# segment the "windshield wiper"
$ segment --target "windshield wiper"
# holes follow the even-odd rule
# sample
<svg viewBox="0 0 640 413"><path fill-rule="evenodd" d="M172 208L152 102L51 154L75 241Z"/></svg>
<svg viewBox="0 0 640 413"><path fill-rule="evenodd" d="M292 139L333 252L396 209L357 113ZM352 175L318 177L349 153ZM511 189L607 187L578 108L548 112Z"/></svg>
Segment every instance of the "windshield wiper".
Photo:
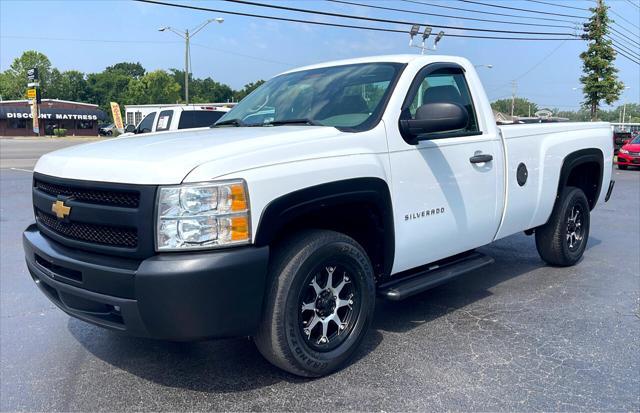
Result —
<svg viewBox="0 0 640 413"><path fill-rule="evenodd" d="M325 126L315 121L307 118L298 118L294 119L275 120L271 122L266 123L265 126L277 126L291 124L297 124L313 126Z"/></svg>
<svg viewBox="0 0 640 413"><path fill-rule="evenodd" d="M210 127L212 128L220 126L233 126L240 127L245 126L244 122L240 119L228 119L230 120L225 120L214 124Z"/></svg>

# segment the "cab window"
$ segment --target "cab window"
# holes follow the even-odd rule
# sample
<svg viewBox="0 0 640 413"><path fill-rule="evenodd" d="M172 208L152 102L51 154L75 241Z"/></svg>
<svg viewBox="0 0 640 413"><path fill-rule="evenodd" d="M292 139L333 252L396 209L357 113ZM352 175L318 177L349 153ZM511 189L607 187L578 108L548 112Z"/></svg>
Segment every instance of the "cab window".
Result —
<svg viewBox="0 0 640 413"><path fill-rule="evenodd" d="M473 103L469 89L462 70L457 68L445 68L428 73L428 74L414 80L420 83L414 95L408 108L409 116L414 119L417 108L428 103L456 103L464 107L468 111L469 119L466 128L456 131L456 135L464 135L475 134L479 132L479 128Z"/></svg>

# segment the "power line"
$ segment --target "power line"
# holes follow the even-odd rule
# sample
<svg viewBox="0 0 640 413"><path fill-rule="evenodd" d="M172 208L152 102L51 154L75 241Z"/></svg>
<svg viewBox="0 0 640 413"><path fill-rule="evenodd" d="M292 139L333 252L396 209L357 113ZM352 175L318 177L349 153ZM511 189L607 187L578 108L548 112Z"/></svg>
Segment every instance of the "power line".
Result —
<svg viewBox="0 0 640 413"><path fill-rule="evenodd" d="M609 29L620 36L624 38L630 42L635 45L639 45L635 41L631 39L624 34L620 32L611 26L608 26Z"/></svg>
<svg viewBox="0 0 640 413"><path fill-rule="evenodd" d="M633 49L638 48L640 48L640 45L634 44L625 40L617 37L613 37L616 35L609 33L605 35L607 36L607 38L612 41L617 42L622 46L629 47Z"/></svg>
<svg viewBox="0 0 640 413"><path fill-rule="evenodd" d="M524 0L529 2L542 4L565 8L569 9L573 9L583 11L587 11L586 9L578 7L563 5L564 4L553 3L537 0Z"/></svg>
<svg viewBox="0 0 640 413"><path fill-rule="evenodd" d="M152 44L168 44L183 43L178 41L168 41L146 40L125 40L103 39L92 39L66 38L44 37L28 36L1 35L0 38L15 39L43 40L66 41L82 42L97 43L129 43Z"/></svg>
<svg viewBox="0 0 640 413"><path fill-rule="evenodd" d="M625 53L616 48L616 45L613 45L614 50L619 54L631 61L639 65L640 65L640 61L634 59Z"/></svg>
<svg viewBox="0 0 640 413"><path fill-rule="evenodd" d="M43 37L25 36L1 35L0 38L15 39L38 40L63 41L77 42L100 43L129 44L181 44L184 42L178 41L167 41L145 40L126 40L102 39L68 38ZM215 51L247 58L265 62L283 65L289 67L295 66L295 64L273 60L226 50L214 48L200 44L191 42L191 45L193 45Z"/></svg>
<svg viewBox="0 0 640 413"><path fill-rule="evenodd" d="M636 7L639 9L640 9L640 5L638 4L633 3L631 0L626 0L627 2Z"/></svg>
<svg viewBox="0 0 640 413"><path fill-rule="evenodd" d="M495 4L485 3L477 1L471 0L458 0L458 1L466 3L481 5L491 7L503 9L507 9L516 11L520 11L532 13L548 15L575 18L584 19L587 17L565 14L557 13L540 11L520 8L504 6Z"/></svg>
<svg viewBox="0 0 640 413"><path fill-rule="evenodd" d="M640 27L638 26L626 19L622 16L610 8L611 13L617 16L635 28L640 30Z"/></svg>
<svg viewBox="0 0 640 413"><path fill-rule="evenodd" d="M292 63L275 60L263 58L255 56L224 50L197 43L192 42L190 44L203 48L224 53L235 55L242 57L249 58L256 60L277 64L290 67L293 67L297 65Z"/></svg>
<svg viewBox="0 0 640 413"><path fill-rule="evenodd" d="M554 54L557 51L566 43L566 39L565 41L563 41L559 44L552 50L539 61L535 64L532 67L522 74L514 79L514 81L516 81L524 77L534 70L538 67Z"/></svg>
<svg viewBox="0 0 640 413"><path fill-rule="evenodd" d="M550 24L528 23L507 21L475 18L470 17L424 12L413 10L399 8L387 7L370 4L365 4L343 0L325 0L325 1L334 3L350 5L375 9L409 13L429 16L451 18L465 20L505 24L544 27L569 28L571 29L572 27Z"/></svg>
<svg viewBox="0 0 640 413"><path fill-rule="evenodd" d="M473 13L515 18L536 20L555 21L568 23L575 24L575 21L571 21L564 19L560 19L548 17L532 16L525 16L502 13L493 12L477 10L470 9L439 4L431 3L425 1L417 0L398 0L403 2L416 4L426 6L448 9Z"/></svg>
<svg viewBox="0 0 640 413"><path fill-rule="evenodd" d="M282 21L333 27L366 30L381 32L397 33L406 35L408 32L404 30L366 26L352 25L336 23L332 23L281 17L242 12L217 9L182 4L178 4L155 0L132 0L138 2L172 7L211 12L270 20ZM478 39L506 40L529 41L547 41L570 40L582 40L579 38L560 38L542 37L538 38L530 37L485 36L474 35L454 34L445 33L447 37L469 38Z"/></svg>
<svg viewBox="0 0 640 413"><path fill-rule="evenodd" d="M241 4L273 9L290 11L318 15L368 21L372 22L398 24L409 26L420 23L413 21L414 22L374 18L372 17L348 15L344 14L314 10L305 9L293 7L262 3L246 0L221 0L236 4ZM574 33L548 32L526 32L509 30L489 29L463 27L443 25L427 24L434 28L456 29L459 30L486 32L511 34L532 35L547 35L570 36L574 36Z"/></svg>

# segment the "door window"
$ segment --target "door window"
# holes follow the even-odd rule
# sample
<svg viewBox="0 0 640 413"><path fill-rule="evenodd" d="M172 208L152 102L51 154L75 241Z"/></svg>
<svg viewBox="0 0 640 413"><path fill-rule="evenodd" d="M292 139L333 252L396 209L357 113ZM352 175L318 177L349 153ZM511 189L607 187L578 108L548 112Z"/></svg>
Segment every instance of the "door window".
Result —
<svg viewBox="0 0 640 413"><path fill-rule="evenodd" d="M165 131L170 129L172 117L173 115L173 110L166 110L159 113L158 121L156 127L156 131Z"/></svg>
<svg viewBox="0 0 640 413"><path fill-rule="evenodd" d="M140 123L137 128L137 133L144 133L151 132L155 118L156 112L151 112L153 113L148 114Z"/></svg>
<svg viewBox="0 0 640 413"><path fill-rule="evenodd" d="M414 83L417 87L412 87L410 93L414 95L407 101L412 103L402 111L405 118L414 118L417 108L428 103L456 103L464 107L467 111L469 116L469 120L466 127L457 131L453 131L457 137L479 133L479 129L475 110L469 89L462 70L458 68L445 68L429 72L425 75L419 74Z"/></svg>

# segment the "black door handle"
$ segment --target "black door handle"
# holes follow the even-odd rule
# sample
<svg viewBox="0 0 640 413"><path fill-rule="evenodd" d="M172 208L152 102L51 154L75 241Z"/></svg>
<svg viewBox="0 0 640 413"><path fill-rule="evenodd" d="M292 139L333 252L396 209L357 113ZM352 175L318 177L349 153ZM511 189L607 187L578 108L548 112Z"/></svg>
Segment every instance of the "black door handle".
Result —
<svg viewBox="0 0 640 413"><path fill-rule="evenodd" d="M469 160L472 163L482 163L489 162L493 160L493 156L489 154L479 154L471 157Z"/></svg>

